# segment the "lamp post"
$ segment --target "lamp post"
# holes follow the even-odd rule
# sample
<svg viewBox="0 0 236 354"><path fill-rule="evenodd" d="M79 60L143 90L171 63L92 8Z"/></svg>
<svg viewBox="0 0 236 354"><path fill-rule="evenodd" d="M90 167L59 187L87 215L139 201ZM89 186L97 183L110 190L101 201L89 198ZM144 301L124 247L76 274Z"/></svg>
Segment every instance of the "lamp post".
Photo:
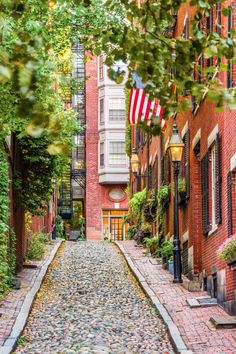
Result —
<svg viewBox="0 0 236 354"><path fill-rule="evenodd" d="M174 170L174 188L175 192L174 197L174 238L173 242L174 246L173 252L174 260L174 278L173 283L182 283L182 271L181 254L181 250L179 236L179 231L178 196L178 179L180 164L182 157L182 153L184 146L184 144L179 134L177 126L175 121L173 127L173 132L168 146L173 164Z"/></svg>

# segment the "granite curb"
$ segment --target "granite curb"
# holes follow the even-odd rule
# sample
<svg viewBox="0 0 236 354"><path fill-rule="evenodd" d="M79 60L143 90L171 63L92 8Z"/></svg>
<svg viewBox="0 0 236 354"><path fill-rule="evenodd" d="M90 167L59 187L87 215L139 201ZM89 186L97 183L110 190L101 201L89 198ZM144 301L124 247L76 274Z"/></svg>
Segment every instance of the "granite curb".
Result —
<svg viewBox="0 0 236 354"><path fill-rule="evenodd" d="M17 343L17 341L23 331L25 326L33 304L35 298L39 290L47 272L49 267L54 259L59 249L64 241L62 238L55 246L52 251L47 262L43 265L37 277L33 286L26 296L20 310L13 327L10 335L3 344L0 348L0 354L10 354L14 349Z"/></svg>
<svg viewBox="0 0 236 354"><path fill-rule="evenodd" d="M176 326L164 305L162 305L158 298L150 287L141 273L135 265L129 254L125 249L119 242L115 241L115 244L123 255L130 269L134 275L143 290L150 299L152 303L155 307L167 327L169 336L172 343L175 349L178 354L191 354L194 353L190 350L188 350L180 333L177 326Z"/></svg>

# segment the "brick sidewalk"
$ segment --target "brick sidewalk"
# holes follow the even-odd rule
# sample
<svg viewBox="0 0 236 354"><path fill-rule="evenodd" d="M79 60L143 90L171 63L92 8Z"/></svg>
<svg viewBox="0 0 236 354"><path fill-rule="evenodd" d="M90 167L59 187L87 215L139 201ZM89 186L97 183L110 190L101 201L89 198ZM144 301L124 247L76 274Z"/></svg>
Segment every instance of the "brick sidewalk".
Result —
<svg viewBox="0 0 236 354"><path fill-rule="evenodd" d="M27 294L33 286L37 277L39 274L42 268L47 262L54 248L59 241L60 240L55 240L57 241L52 241L47 245L46 256L43 261L35 261L32 263L37 265L37 268L25 268L17 274L21 282L21 288L18 290L12 290L0 303L0 346L2 346L11 333L14 324L17 317L19 313L24 300Z"/></svg>
<svg viewBox="0 0 236 354"><path fill-rule="evenodd" d="M236 354L236 329L220 329L216 330L211 324L209 320L212 315L216 315L227 316L227 314L222 308L218 306L203 308L191 308L186 304L186 299L205 295L205 292L189 292L180 285L173 283L173 276L167 271L162 269L160 265L153 264L153 258L143 254L143 248L135 247L135 241L124 241L119 243L129 255L135 265L144 277L149 286L154 292L159 300L165 307L174 322L177 326L184 341L188 349L195 353L208 354L218 353L223 354Z"/></svg>

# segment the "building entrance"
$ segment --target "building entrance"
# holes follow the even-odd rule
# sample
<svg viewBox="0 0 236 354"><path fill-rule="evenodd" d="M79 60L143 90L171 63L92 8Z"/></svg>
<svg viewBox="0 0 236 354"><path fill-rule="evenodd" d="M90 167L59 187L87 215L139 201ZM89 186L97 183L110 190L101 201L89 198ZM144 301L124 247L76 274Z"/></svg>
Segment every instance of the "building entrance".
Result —
<svg viewBox="0 0 236 354"><path fill-rule="evenodd" d="M126 231L128 227L128 225L124 223L124 217L128 214L128 210L103 210L103 239L107 238L113 240L123 240L125 239Z"/></svg>

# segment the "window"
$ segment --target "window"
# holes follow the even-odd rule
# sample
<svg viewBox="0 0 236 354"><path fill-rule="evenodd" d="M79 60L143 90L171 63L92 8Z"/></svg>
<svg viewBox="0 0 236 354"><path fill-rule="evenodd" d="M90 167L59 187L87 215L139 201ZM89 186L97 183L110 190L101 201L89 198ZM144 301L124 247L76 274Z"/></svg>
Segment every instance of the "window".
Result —
<svg viewBox="0 0 236 354"><path fill-rule="evenodd" d="M104 167L104 143L100 143L100 167Z"/></svg>
<svg viewBox="0 0 236 354"><path fill-rule="evenodd" d="M109 151L109 164L112 165L126 165L126 159L125 146L125 142L110 142Z"/></svg>
<svg viewBox="0 0 236 354"><path fill-rule="evenodd" d="M201 161L201 171L202 193L202 219L203 233L207 235L210 232L214 232L218 225L222 222L221 193L222 190L221 185L221 137L217 133L215 141Z"/></svg>
<svg viewBox="0 0 236 354"><path fill-rule="evenodd" d="M126 117L125 102L125 100L123 99L110 99L109 102L109 120L113 122L124 122Z"/></svg>
<svg viewBox="0 0 236 354"><path fill-rule="evenodd" d="M104 98L100 99L100 122L101 124L104 123L104 99L102 99Z"/></svg>
<svg viewBox="0 0 236 354"><path fill-rule="evenodd" d="M99 79L102 80L104 79L104 66L103 55L100 55L99 58Z"/></svg>

